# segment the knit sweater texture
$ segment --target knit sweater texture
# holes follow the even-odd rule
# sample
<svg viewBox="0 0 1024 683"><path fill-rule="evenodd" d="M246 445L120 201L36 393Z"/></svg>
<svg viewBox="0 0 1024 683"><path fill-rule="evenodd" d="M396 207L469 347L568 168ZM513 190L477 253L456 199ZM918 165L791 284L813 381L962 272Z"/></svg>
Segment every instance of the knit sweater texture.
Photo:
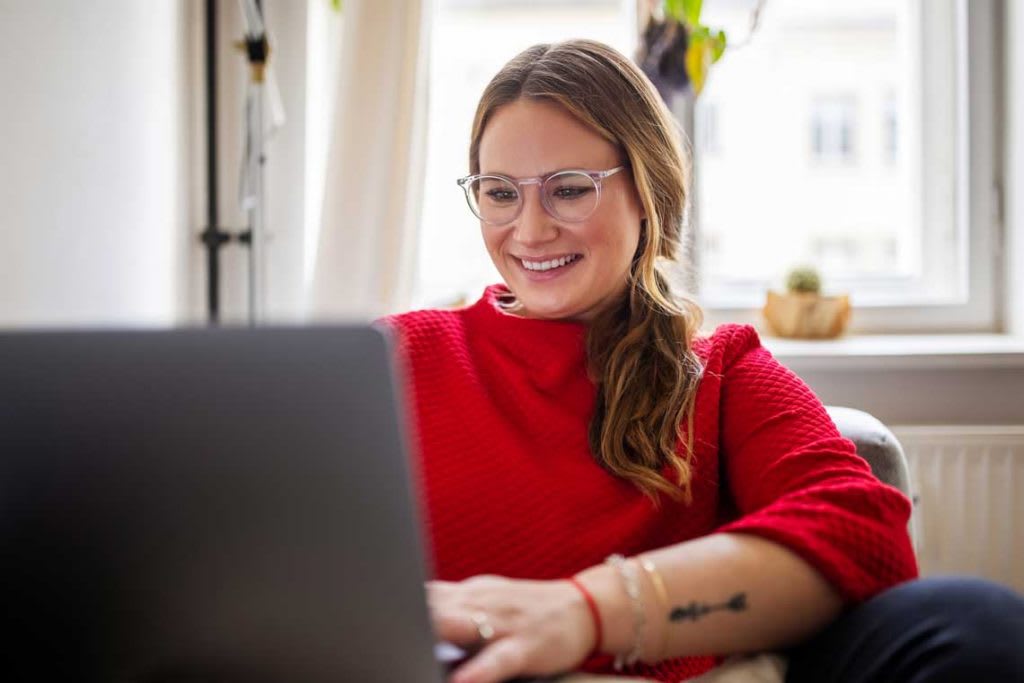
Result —
<svg viewBox="0 0 1024 683"><path fill-rule="evenodd" d="M657 506L633 484L610 474L595 461L588 444L588 426L595 406L596 388L587 373L584 323L530 319L504 312L497 299L508 290L492 285L475 305L459 310L421 310L386 318L397 337L415 457L414 465L434 577L452 582L483 573L530 579L564 579L617 553L628 556L718 532L753 534L783 545L814 566L852 604L918 574L906 527L911 504L899 491L876 480L849 440L842 438L819 400L801 380L771 357L751 326L725 325L693 343L704 369L695 401L691 504L663 497ZM714 653L636 666L625 674L677 682L703 673L721 661ZM587 671L610 671L609 658L588 661Z"/></svg>

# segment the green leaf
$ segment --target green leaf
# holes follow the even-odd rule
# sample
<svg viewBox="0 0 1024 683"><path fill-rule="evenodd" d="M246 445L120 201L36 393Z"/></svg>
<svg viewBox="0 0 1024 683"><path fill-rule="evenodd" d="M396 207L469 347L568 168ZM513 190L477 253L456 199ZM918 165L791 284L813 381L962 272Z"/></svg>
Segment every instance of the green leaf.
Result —
<svg viewBox="0 0 1024 683"><path fill-rule="evenodd" d="M712 39L712 63L717 62L723 55L727 46L727 40L725 30L719 30L716 35Z"/></svg>
<svg viewBox="0 0 1024 683"><path fill-rule="evenodd" d="M684 11L686 22L692 26L696 26L700 24L700 18L703 0L683 0Z"/></svg>
<svg viewBox="0 0 1024 683"><path fill-rule="evenodd" d="M342 0L330 0L332 6L334 10L339 12L342 11Z"/></svg>
<svg viewBox="0 0 1024 683"><path fill-rule="evenodd" d="M703 89L711 62L712 50L711 43L707 38L692 38L687 48L685 56L685 66L695 95L699 96Z"/></svg>
<svg viewBox="0 0 1024 683"><path fill-rule="evenodd" d="M685 5L688 0L664 0L664 11L666 16L679 22L684 22L685 18Z"/></svg>

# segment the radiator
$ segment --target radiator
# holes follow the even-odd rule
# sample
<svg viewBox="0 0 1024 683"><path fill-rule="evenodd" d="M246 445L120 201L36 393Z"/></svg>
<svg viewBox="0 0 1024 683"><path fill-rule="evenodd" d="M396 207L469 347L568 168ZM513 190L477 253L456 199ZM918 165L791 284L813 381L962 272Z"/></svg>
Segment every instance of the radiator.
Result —
<svg viewBox="0 0 1024 683"><path fill-rule="evenodd" d="M994 427L915 427L892 428L907 454L915 507L912 523L919 563L923 575L958 573L979 576L1006 584L1024 593L1024 426Z"/></svg>

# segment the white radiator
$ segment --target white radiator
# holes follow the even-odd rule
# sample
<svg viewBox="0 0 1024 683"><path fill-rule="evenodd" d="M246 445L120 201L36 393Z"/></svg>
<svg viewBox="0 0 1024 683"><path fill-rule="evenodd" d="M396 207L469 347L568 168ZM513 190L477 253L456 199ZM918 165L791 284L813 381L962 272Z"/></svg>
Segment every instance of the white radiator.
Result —
<svg viewBox="0 0 1024 683"><path fill-rule="evenodd" d="M992 427L929 427L892 427L905 450L909 461L911 485L916 502L913 523L919 563L923 575L956 573L980 576L1006 584L1024 593L1024 426Z"/></svg>

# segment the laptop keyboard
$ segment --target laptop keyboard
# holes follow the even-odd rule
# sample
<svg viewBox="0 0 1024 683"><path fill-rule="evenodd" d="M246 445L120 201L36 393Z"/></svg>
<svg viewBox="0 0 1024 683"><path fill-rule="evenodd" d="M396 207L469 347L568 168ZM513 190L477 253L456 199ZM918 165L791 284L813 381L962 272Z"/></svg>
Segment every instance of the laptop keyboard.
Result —
<svg viewBox="0 0 1024 683"><path fill-rule="evenodd" d="M435 644L435 659L444 666L446 671L451 672L460 663L469 657L470 653L448 642L440 642ZM508 679L505 683L549 683L556 680L554 677L520 677L513 679Z"/></svg>

